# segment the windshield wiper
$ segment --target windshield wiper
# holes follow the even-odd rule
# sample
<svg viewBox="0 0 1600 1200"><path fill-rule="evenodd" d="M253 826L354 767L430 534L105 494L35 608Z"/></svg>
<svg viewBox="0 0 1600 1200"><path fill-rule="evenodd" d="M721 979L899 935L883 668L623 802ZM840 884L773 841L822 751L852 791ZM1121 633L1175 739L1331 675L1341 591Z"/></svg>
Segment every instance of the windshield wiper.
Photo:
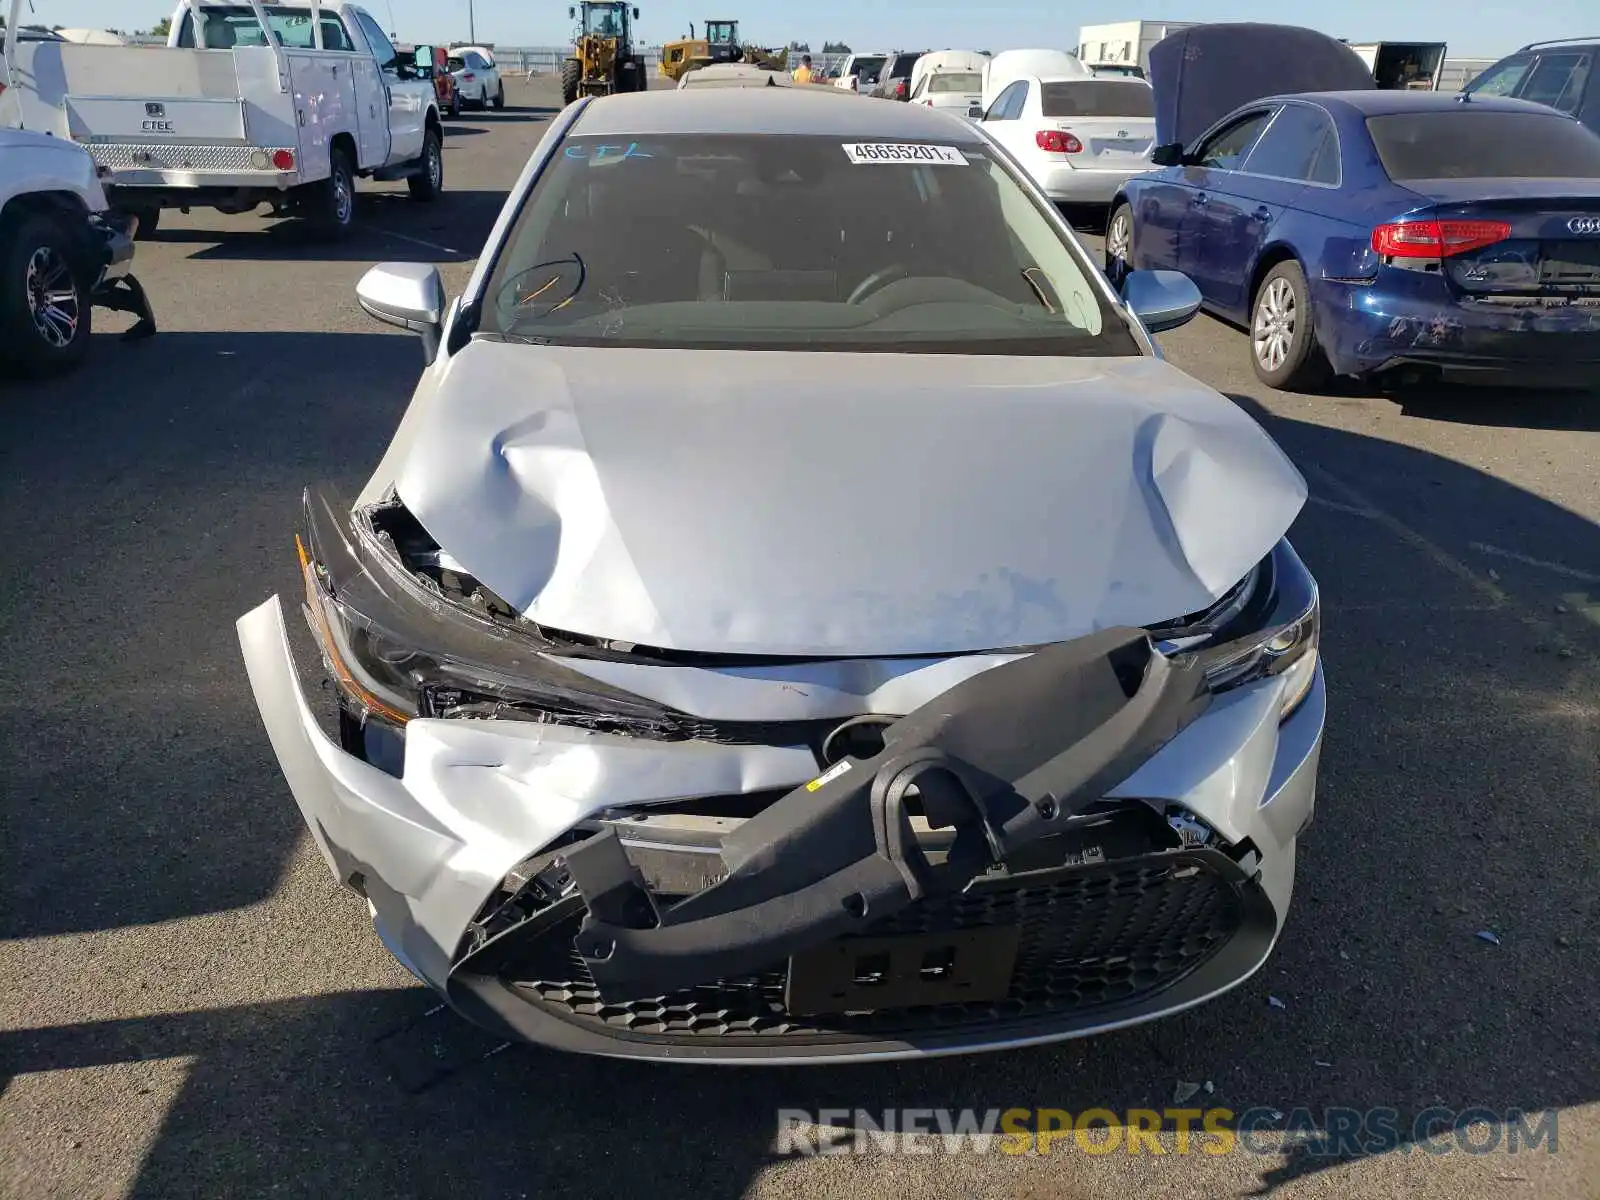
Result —
<svg viewBox="0 0 1600 1200"><path fill-rule="evenodd" d="M1035 276L1039 276L1047 280L1042 271L1036 267L1029 267L1021 270L1021 275L1028 284L1043 307L1053 315L1057 310L1050 300L1043 284Z"/></svg>

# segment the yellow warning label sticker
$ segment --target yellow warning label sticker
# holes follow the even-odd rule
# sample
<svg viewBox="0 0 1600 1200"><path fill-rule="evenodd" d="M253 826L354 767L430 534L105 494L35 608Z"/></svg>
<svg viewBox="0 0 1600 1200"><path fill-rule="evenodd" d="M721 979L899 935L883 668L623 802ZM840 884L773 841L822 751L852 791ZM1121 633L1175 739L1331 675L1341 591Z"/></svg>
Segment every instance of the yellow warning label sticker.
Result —
<svg viewBox="0 0 1600 1200"><path fill-rule="evenodd" d="M847 760L838 763L831 767L820 776L805 785L807 792L815 792L828 783L844 774L851 768L851 763Z"/></svg>

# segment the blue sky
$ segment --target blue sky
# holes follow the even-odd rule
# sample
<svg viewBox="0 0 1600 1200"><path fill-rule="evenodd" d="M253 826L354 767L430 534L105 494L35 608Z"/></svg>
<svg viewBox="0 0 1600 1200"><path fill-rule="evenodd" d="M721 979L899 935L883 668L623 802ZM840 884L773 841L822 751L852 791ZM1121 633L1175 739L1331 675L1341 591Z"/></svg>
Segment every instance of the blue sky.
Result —
<svg viewBox="0 0 1600 1200"><path fill-rule="evenodd" d="M1345 0L1338 4L1272 0L1175 0L1170 7L1146 10L1112 3L1066 6L1047 0L928 0L866 3L861 0L810 0L802 5L771 0L641 0L640 36L650 44L682 35L691 21L698 25L709 15L738 16L747 39L773 45L800 39L819 49L824 40L841 39L855 47L948 47L1000 49L1023 46L1074 46L1080 25L1138 18L1180 20L1262 20L1305 24L1351 40L1441 40L1449 43L1452 57L1498 57L1531 40L1600 34L1600 7L1595 0L1547 0L1526 6L1506 4L1480 9L1465 0ZM571 36L563 0L474 0L478 37L510 45L551 45ZM468 0L366 0L365 6L404 40L430 41L466 38ZM32 0L35 21L72 27L147 28L172 9L158 0Z"/></svg>

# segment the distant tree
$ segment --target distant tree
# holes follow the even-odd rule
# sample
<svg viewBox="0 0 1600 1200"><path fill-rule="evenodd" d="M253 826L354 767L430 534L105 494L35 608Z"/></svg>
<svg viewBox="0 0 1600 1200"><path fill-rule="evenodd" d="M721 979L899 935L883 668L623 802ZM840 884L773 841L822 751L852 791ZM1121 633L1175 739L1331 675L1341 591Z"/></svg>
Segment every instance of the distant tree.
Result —
<svg viewBox="0 0 1600 1200"><path fill-rule="evenodd" d="M170 18L163 18L149 31L151 36L165 38L169 36L171 27L171 23Z"/></svg>
<svg viewBox="0 0 1600 1200"><path fill-rule="evenodd" d="M810 48L808 43L799 41L792 41L789 45L789 50L802 53L810 53Z"/></svg>
<svg viewBox="0 0 1600 1200"><path fill-rule="evenodd" d="M822 52L826 54L848 54L852 52L849 45L841 41L829 41L824 43Z"/></svg>

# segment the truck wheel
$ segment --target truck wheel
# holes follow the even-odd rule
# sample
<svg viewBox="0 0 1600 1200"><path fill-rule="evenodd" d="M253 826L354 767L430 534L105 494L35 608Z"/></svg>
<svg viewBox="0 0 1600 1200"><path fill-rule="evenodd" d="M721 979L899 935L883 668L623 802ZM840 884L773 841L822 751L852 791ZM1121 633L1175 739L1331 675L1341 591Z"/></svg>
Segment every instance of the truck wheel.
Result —
<svg viewBox="0 0 1600 1200"><path fill-rule="evenodd" d="M419 173L408 178L408 187L412 198L419 201L432 202L442 193L444 178L444 168L442 156L442 142L438 128L430 125L425 132L423 150L419 160L421 169Z"/></svg>
<svg viewBox="0 0 1600 1200"><path fill-rule="evenodd" d="M462 113L462 109L461 96L459 90L452 91L450 106L448 112L449 117L453 119L458 119Z"/></svg>
<svg viewBox="0 0 1600 1200"><path fill-rule="evenodd" d="M562 100L564 105L573 103L578 97L579 83L581 75L581 67L577 59L565 59L562 64L560 73Z"/></svg>
<svg viewBox="0 0 1600 1200"><path fill-rule="evenodd" d="M88 351L91 329L91 284L80 269L81 239L62 217L42 214L23 218L10 232L0 232L0 360L23 376L38 377L62 372L79 365Z"/></svg>
<svg viewBox="0 0 1600 1200"><path fill-rule="evenodd" d="M154 234L159 226L162 210L159 205L145 205L133 206L123 205L120 210L137 219L136 240L146 240Z"/></svg>
<svg viewBox="0 0 1600 1200"><path fill-rule="evenodd" d="M313 230L319 237L332 238L345 236L353 228L355 211L355 174L346 151L336 146L330 151L330 173L327 179L309 186L306 207L307 216Z"/></svg>

